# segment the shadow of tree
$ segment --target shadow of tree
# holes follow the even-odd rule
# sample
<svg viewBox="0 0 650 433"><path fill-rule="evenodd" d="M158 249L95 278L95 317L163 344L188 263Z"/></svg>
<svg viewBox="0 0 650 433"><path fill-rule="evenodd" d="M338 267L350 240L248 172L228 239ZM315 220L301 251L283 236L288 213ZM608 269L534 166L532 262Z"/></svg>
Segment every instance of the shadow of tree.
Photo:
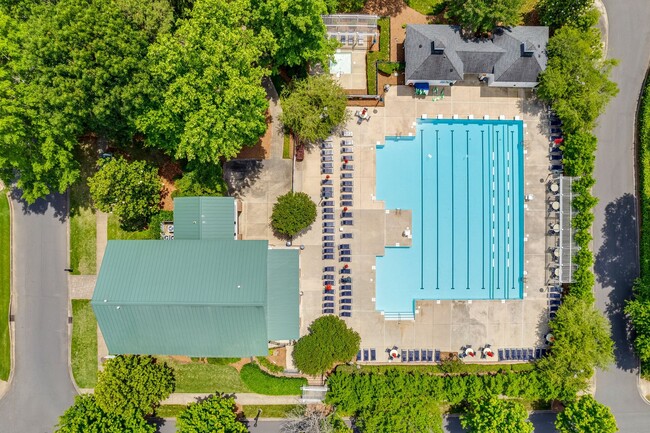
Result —
<svg viewBox="0 0 650 433"><path fill-rule="evenodd" d="M10 193L10 197L16 204L20 205L21 210L24 215L37 214L45 214L49 208L52 208L54 212L54 216L64 223L68 217L68 204L67 192L63 194L58 193L50 194L43 198L37 199L34 203L30 204L22 197L22 190L15 188L13 188Z"/></svg>
<svg viewBox="0 0 650 433"><path fill-rule="evenodd" d="M612 335L615 345L615 351L616 364L618 368L628 371L634 370L637 364L633 349L630 343L629 326L627 319L623 312L626 302L632 295L632 285L638 274L638 256L637 209L636 198L631 194L626 194L607 204L605 211L605 222L601 231L603 239L603 243L596 255L594 268L597 280L603 288L610 288L606 310L606 314L611 323Z"/></svg>
<svg viewBox="0 0 650 433"><path fill-rule="evenodd" d="M224 164L224 178L228 186L229 191L229 195L236 197L240 197L243 191L253 186L260 177L261 172L264 166L264 161L249 159L244 160L233 160L229 161Z"/></svg>

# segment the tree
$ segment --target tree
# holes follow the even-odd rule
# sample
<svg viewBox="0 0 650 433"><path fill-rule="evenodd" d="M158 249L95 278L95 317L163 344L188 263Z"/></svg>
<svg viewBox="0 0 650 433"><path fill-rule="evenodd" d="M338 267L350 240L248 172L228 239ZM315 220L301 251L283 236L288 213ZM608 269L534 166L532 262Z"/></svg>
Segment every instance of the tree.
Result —
<svg viewBox="0 0 650 433"><path fill-rule="evenodd" d="M173 368L163 362L159 362L153 357L146 355L120 355L106 362L103 371L99 372L98 382L95 388L95 394L99 407L105 412L127 418L137 415L143 416L151 414L160 401L168 397L175 390L175 380Z"/></svg>
<svg viewBox="0 0 650 433"><path fill-rule="evenodd" d="M580 130L573 133L567 134L562 145L563 152L562 157L565 173L569 176L582 176L588 173L592 173L594 168L595 158L594 154L597 146L597 138L591 132Z"/></svg>
<svg viewBox="0 0 650 433"><path fill-rule="evenodd" d="M128 417L124 417L102 410L98 404L94 395L90 394L83 394L75 397L75 403L60 417L55 433L152 433L156 431L156 427L150 424L139 414Z"/></svg>
<svg viewBox="0 0 650 433"><path fill-rule="evenodd" d="M153 83L161 91L153 100L150 108L138 118L137 124L145 134L147 144L164 150L175 158L217 164L221 158L230 159L237 155L243 146L253 146L267 129L265 114L269 104L260 81L269 73L259 65L272 49L273 37L266 28L256 33L251 27L250 0L197 0L187 19L181 20L175 35L164 34L150 47L148 59Z"/></svg>
<svg viewBox="0 0 650 433"><path fill-rule="evenodd" d="M329 406L317 407L319 406L305 407L299 406L287 414L287 419L280 429L281 433L348 433L352 431L345 424L342 419L332 412Z"/></svg>
<svg viewBox="0 0 650 433"><path fill-rule="evenodd" d="M363 432L384 433L410 433L415 432L442 433L442 416L438 404L431 396L422 394L403 399L401 395L389 393L378 398L367 408L365 408L358 413L357 422Z"/></svg>
<svg viewBox="0 0 650 433"><path fill-rule="evenodd" d="M328 75L318 75L316 76L309 76L305 79L294 81L293 87L284 90L280 101L283 108L280 120L284 127L292 131L301 141L313 143L328 137L336 127L348 120L348 115L346 110L347 98L343 89Z"/></svg>
<svg viewBox="0 0 650 433"><path fill-rule="evenodd" d="M455 23L459 24L466 35L470 36L485 34L492 31L496 26L509 27L518 24L521 18L520 10L524 0L448 0L445 17Z"/></svg>
<svg viewBox="0 0 650 433"><path fill-rule="evenodd" d="M172 194L173 197L193 196L225 196L228 190L226 183L223 178L223 172L220 164L196 164L190 163L180 179L175 181L176 190Z"/></svg>
<svg viewBox="0 0 650 433"><path fill-rule="evenodd" d="M563 411L558 414L555 424L555 426L560 433L614 433L618 430L615 419L608 407L598 402L591 395L586 395L565 407Z"/></svg>
<svg viewBox="0 0 650 433"><path fill-rule="evenodd" d="M609 323L601 313L594 308L591 300L584 300L571 296L565 298L564 302L558 310L556 317L549 325L555 339L550 354L538 361L537 366L547 383L545 388L549 393L548 399L556 398L565 401L572 401L578 391L584 390L588 385L588 379L593 375L595 367L606 368L613 360L613 343L610 337L610 328Z"/></svg>
<svg viewBox="0 0 650 433"><path fill-rule="evenodd" d="M337 45L336 42L327 38L326 28L321 16L327 14L327 8L325 0L252 0L255 17L255 26L259 29L267 29L273 34L275 41L275 46L272 65L276 70L281 67L302 66L306 64L326 63L333 54Z"/></svg>
<svg viewBox="0 0 650 433"><path fill-rule="evenodd" d="M317 214L316 205L306 193L298 192L296 193L291 191L284 195L279 197L274 205L271 218L271 224L273 228L277 233L291 237L306 229L315 221Z"/></svg>
<svg viewBox="0 0 650 433"><path fill-rule="evenodd" d="M585 18L592 19L595 11L596 22L599 14L594 8L594 0L542 0L539 4L539 9L541 22L545 25L553 28L558 29L565 25L569 25L586 29L595 23L593 22L585 27L584 22Z"/></svg>
<svg viewBox="0 0 650 433"><path fill-rule="evenodd" d="M629 316L635 332L634 347L641 361L644 365L650 362L650 300L638 295L641 291L640 286L644 282L638 281L635 287L635 291L636 297L632 300L628 302L625 308L625 313Z"/></svg>
<svg viewBox="0 0 650 433"><path fill-rule="evenodd" d="M236 408L233 398L227 398L216 395L213 395L199 402L190 404L177 418L177 433L201 433L208 432L231 433L247 433L248 429L243 423L238 420L235 412Z"/></svg>
<svg viewBox="0 0 650 433"><path fill-rule="evenodd" d="M602 113L609 100L618 93L617 85L608 79L616 60L603 60L603 56L599 30L594 28L584 31L569 27L563 27L551 38L547 46L548 56L547 68L541 75L537 93L541 99L551 104L554 110L563 122L563 130L567 133L592 129L598 116Z"/></svg>
<svg viewBox="0 0 650 433"><path fill-rule="evenodd" d="M523 406L519 403L500 399L496 397L489 398L471 402L467 413L461 415L460 419L462 427L469 430L470 433L491 433L495 432L506 433L533 433L533 426L531 422L527 420L528 414Z"/></svg>
<svg viewBox="0 0 650 433"><path fill-rule="evenodd" d="M151 216L159 211L160 193L162 184L155 168L151 167L144 161L135 161L130 163L121 157L110 159L102 163L98 171L88 180L91 196L97 208L104 212L112 212L120 219L121 225L125 228L133 230L142 228L147 224Z"/></svg>
<svg viewBox="0 0 650 433"><path fill-rule="evenodd" d="M2 55L0 71L0 115L4 120L0 130L0 174L7 183L18 174L18 187L23 190L23 196L29 203L54 191L63 192L79 178L79 166L74 156L79 136L91 132L106 139L129 140L134 132L134 118L152 89L145 77L146 62L141 61L146 55L151 34L120 7L127 0L62 0L55 2L34 2L26 15L14 20L7 16L0 16L0 48ZM139 7L144 11L149 3Z"/></svg>
<svg viewBox="0 0 650 433"><path fill-rule="evenodd" d="M309 327L309 333L299 339L294 348L293 355L294 363L299 370L310 375L322 374L332 368L335 363L348 362L355 356L359 349L360 337L358 333L348 327L344 321L333 315L328 315L317 318Z"/></svg>

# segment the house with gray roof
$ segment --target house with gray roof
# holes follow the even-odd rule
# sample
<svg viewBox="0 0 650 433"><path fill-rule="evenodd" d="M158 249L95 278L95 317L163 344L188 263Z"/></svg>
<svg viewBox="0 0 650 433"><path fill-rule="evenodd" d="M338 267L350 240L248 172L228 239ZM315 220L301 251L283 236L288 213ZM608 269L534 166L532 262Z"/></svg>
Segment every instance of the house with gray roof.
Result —
<svg viewBox="0 0 650 433"><path fill-rule="evenodd" d="M549 27L533 26L524 26L508 28L497 28L491 38L466 39L461 36L460 26L438 25L408 25L406 29L405 50L405 82L409 85L419 86L426 85L444 86L474 78L484 82L493 87L513 87L534 88L538 83L539 74L545 70L547 62L546 46L549 38Z"/></svg>
<svg viewBox="0 0 650 433"><path fill-rule="evenodd" d="M184 355L198 357L238 357L267 355L269 344L283 343L299 338L299 250L286 248L270 249L267 240L236 240L236 202L231 198L224 197L176 198L174 212L175 236L174 240L113 240L108 242L91 303L100 329L110 354Z"/></svg>

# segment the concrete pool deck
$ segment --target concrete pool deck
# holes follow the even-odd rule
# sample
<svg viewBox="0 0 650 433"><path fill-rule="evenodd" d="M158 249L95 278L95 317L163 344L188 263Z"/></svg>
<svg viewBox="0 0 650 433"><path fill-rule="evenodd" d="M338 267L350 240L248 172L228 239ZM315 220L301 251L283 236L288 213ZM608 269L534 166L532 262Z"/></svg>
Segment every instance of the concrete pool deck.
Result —
<svg viewBox="0 0 650 433"><path fill-rule="evenodd" d="M414 98L412 88L398 85L385 94L385 107L374 108L369 104L371 119L359 125L354 118L345 127L353 133L354 147L353 157L354 205L350 208L354 217L354 226L344 228L354 236L344 242L350 244L351 254L350 270L353 279L352 316L344 320L362 336L362 348L376 348L379 362L388 360L384 355L384 348L395 346L405 349L434 349L453 352L470 343L474 348L490 343L494 349L540 347L547 329L548 314L547 285L547 260L550 241L547 236L548 204L545 199L549 179L548 142L542 107L530 97L530 92L523 89L496 89L474 86L446 88L444 99L433 102L431 96L424 99ZM386 240L386 210L383 202L375 200L375 145L383 142L386 136L415 134L414 122L424 114L431 119L440 114L445 118L474 116L477 120L487 115L494 120L501 115L510 120L517 116L524 121L524 194L532 194L535 198L528 202L524 212L526 241L524 245L526 279L523 300L501 301L417 301L414 320L389 320L375 309L375 279L376 255L382 255ZM312 228L293 242L306 246L301 254L301 334L306 333L308 325L322 314L323 266L342 267L336 254L334 260L321 260L322 223L319 205L319 216ZM320 148L308 149L304 161L295 165L295 190L307 192L318 204L320 200ZM335 243L341 243L339 227L340 137L336 137L333 144L335 220Z"/></svg>

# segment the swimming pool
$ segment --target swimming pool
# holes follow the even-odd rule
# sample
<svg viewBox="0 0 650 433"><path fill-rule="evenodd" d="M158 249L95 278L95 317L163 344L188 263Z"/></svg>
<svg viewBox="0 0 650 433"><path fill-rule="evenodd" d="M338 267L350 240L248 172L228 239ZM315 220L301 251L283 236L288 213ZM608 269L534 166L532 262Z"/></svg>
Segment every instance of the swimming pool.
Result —
<svg viewBox="0 0 650 433"><path fill-rule="evenodd" d="M413 312L415 299L446 300L519 299L523 297L523 244L524 240L523 193L523 123L519 121L493 120L417 120L417 135L410 137L386 137L385 144L376 146L376 182L377 200L384 200L386 209L412 209L412 245L408 247L386 247L383 256L377 257L376 276L376 309L385 312Z"/></svg>

